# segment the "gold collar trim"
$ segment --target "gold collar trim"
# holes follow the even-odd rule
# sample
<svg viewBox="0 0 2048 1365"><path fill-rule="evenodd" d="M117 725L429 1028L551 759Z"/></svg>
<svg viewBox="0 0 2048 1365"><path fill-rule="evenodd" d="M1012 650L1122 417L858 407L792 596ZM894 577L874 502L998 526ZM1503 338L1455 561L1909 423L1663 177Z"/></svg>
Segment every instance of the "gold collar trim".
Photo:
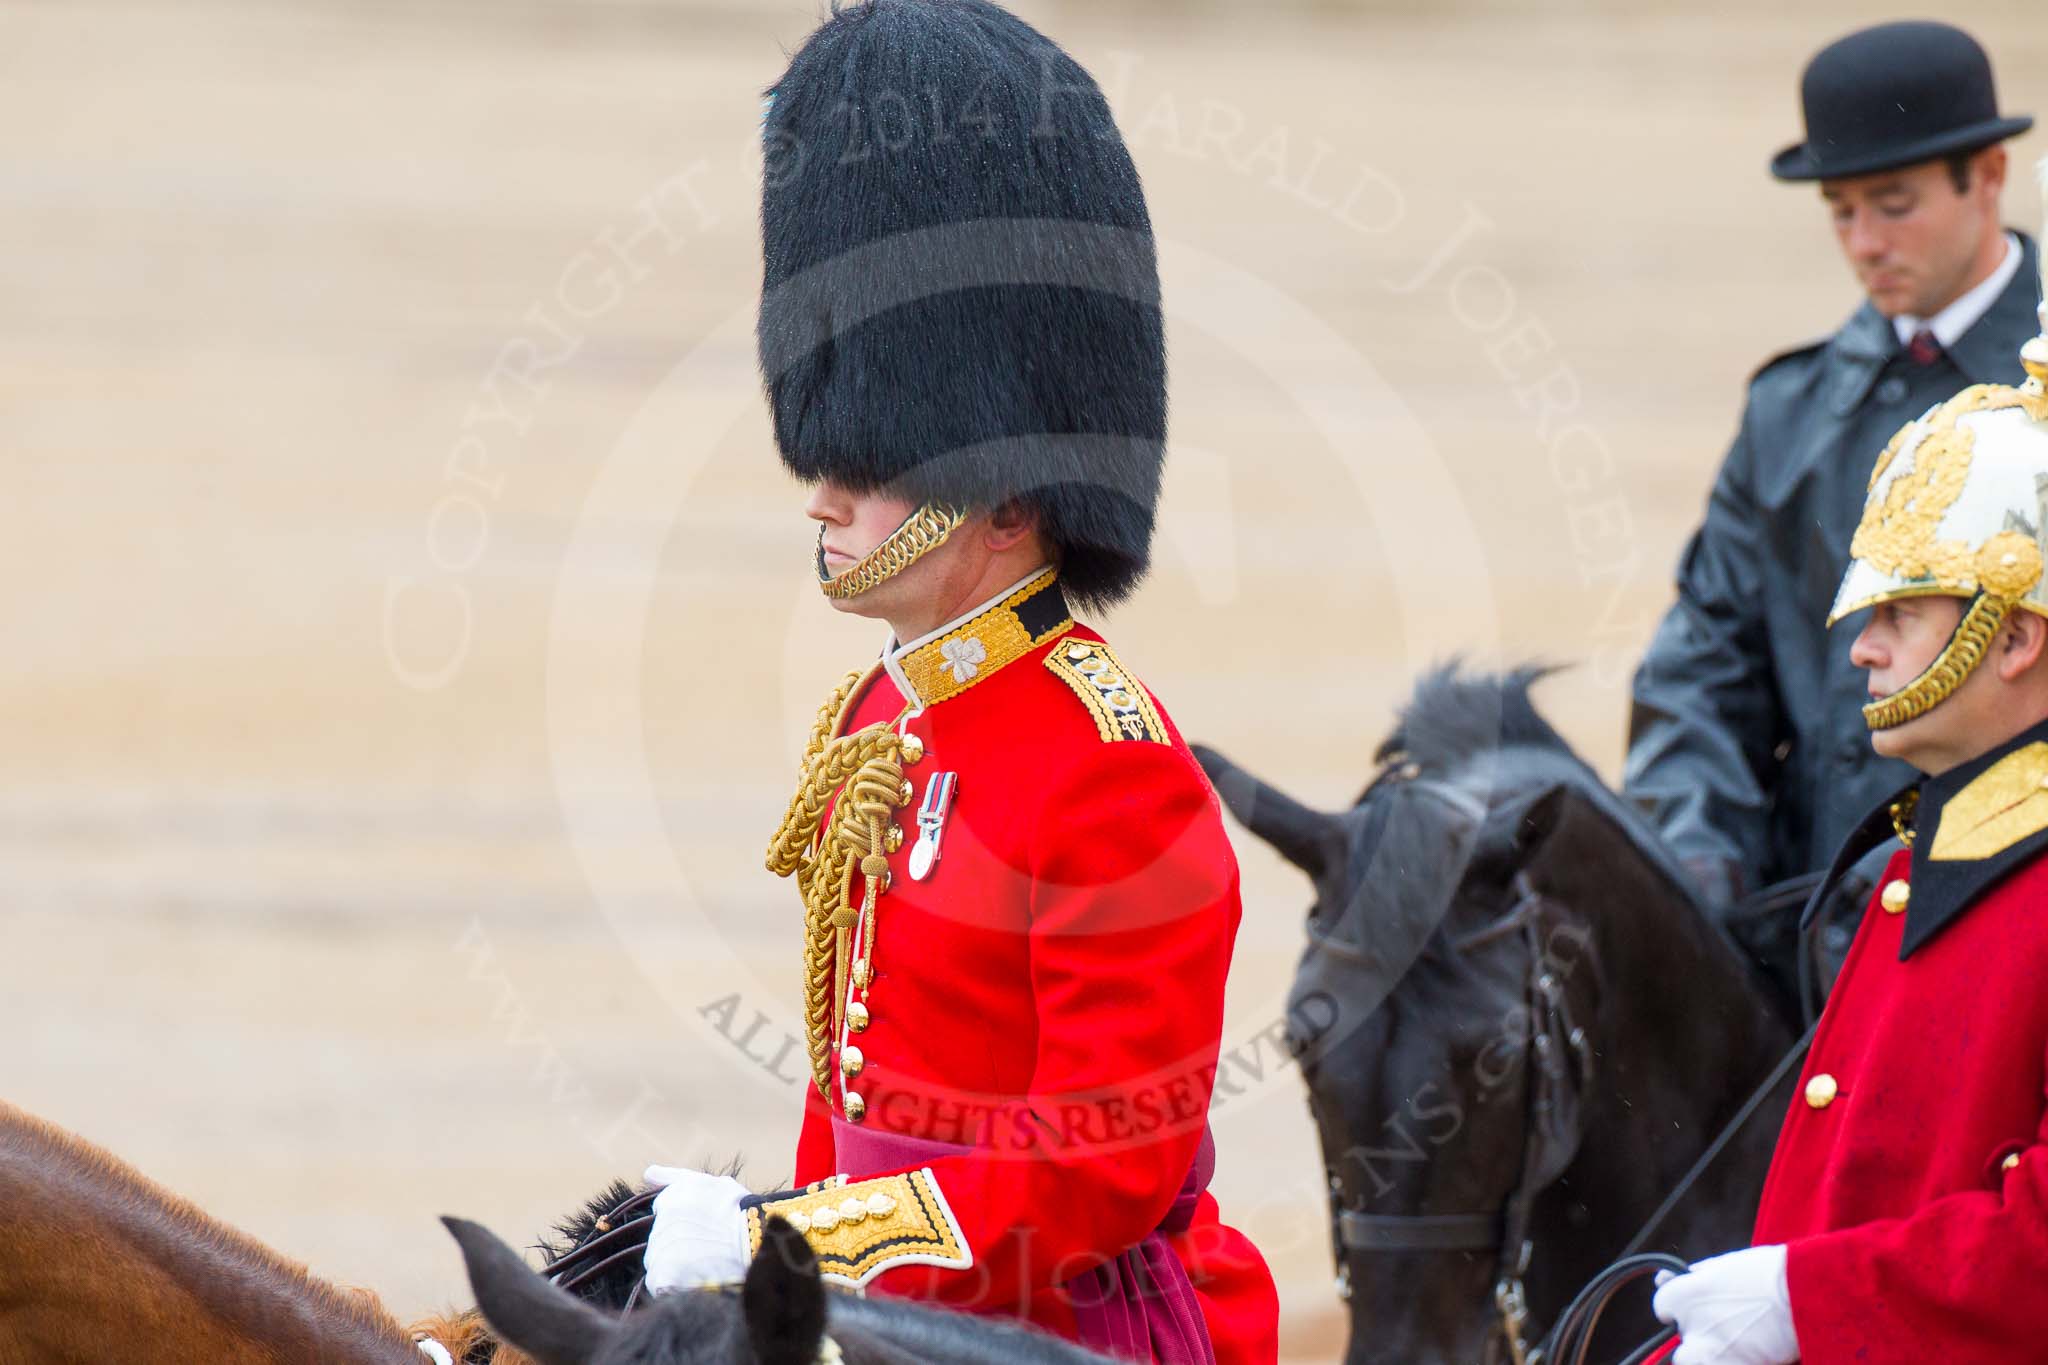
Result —
<svg viewBox="0 0 2048 1365"><path fill-rule="evenodd" d="M1046 567L996 601L913 644L891 652L884 660L900 687L907 684L907 701L914 707L935 705L967 690L1071 628L1073 622L1057 584L1057 570Z"/></svg>
<svg viewBox="0 0 2048 1365"><path fill-rule="evenodd" d="M1943 805L1929 856L1936 861L1973 860L1991 857L2048 827L2048 742L2037 741L2004 756L1967 784Z"/></svg>

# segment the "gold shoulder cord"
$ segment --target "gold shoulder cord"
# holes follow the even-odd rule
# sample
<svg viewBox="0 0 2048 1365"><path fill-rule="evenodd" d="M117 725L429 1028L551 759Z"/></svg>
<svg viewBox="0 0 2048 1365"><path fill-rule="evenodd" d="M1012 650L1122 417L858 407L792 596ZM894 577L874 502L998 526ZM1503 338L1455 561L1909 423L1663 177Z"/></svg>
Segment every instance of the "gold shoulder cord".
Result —
<svg viewBox="0 0 2048 1365"><path fill-rule="evenodd" d="M857 923L871 920L887 876L885 834L894 812L905 804L901 736L888 722L880 722L848 735L834 735L865 669L848 673L820 710L801 765L797 790L766 854L767 869L779 877L794 874L805 907L804 984L808 1051L817 1088L829 1100L831 1080L829 1053L845 998L851 933ZM851 891L855 867L865 880L857 907Z"/></svg>

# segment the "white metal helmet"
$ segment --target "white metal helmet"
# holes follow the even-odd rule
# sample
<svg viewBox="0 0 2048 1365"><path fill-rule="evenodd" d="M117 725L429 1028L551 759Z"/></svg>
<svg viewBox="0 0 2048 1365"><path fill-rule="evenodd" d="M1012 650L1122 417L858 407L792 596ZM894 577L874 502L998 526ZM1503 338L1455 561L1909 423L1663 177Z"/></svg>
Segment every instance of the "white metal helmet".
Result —
<svg viewBox="0 0 2048 1365"><path fill-rule="evenodd" d="M2039 308L2043 334L2028 342L2020 357L2030 378L2019 387L1973 385L1899 430L1878 457L1851 550L1852 558L1829 615L1828 626L1854 611L1903 598L1943 594L1970 601L1949 643L1927 669L1905 686L1863 708L1872 730L1902 725L1946 699L1981 660L1996 631L2012 610L2026 609L2048 617L2048 584L2043 577L2043 546L2048 537L2048 299ZM2048 160L2041 164L2044 201L2048 201Z"/></svg>

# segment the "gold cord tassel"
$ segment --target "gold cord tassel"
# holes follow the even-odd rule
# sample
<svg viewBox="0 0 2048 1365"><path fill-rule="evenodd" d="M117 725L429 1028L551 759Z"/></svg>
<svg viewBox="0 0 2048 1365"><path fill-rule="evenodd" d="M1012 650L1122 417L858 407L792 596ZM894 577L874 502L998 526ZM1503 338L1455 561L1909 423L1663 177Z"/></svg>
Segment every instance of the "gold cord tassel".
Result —
<svg viewBox="0 0 2048 1365"><path fill-rule="evenodd" d="M848 674L820 711L800 771L799 785L766 854L767 870L780 877L794 874L805 906L804 988L807 1041L815 1085L829 1098L831 1082L829 1054L847 992L853 926L871 918L887 874L884 834L903 798L902 737L885 721L847 735L832 737L862 672ZM856 872L863 882L858 902L853 892Z"/></svg>

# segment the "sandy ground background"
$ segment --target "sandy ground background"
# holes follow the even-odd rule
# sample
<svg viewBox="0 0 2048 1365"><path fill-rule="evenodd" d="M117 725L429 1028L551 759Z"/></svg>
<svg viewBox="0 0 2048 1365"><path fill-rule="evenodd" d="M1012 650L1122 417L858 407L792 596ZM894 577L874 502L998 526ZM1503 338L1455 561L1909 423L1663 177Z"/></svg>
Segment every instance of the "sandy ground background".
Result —
<svg viewBox="0 0 2048 1365"><path fill-rule="evenodd" d="M786 1175L797 1092L767 1064L796 1020L794 899L759 867L809 712L875 632L827 613L804 580L808 532L771 452L752 368L757 95L814 20L814 3L90 3L0 5L0 640L1 1094L106 1144L223 1217L408 1313L464 1298L457 1259L431 1216L456 1210L523 1240L616 1173L745 1152L760 1184ZM1319 802L1346 800L1416 670L1445 655L1572 662L1543 703L1607 775L1617 772L1629 667L1648 634L1755 364L1834 325L1856 301L1815 195L1770 182L1764 160L1797 133L1796 72L1817 45L1877 13L1846 5L1181 6L1029 0L1018 8L1066 41L1109 87L1145 177L1163 243L1174 362L1174 451L1154 581L1106 627L1186 728ZM1241 839L1248 908L1229 1004L1241 1095L1218 1110L1219 1197L1272 1258L1298 1359L1335 1353L1320 1177L1297 1078L1257 1042L1279 1014L1307 891L1265 848ZM2048 21L2016 2L1961 7L1995 55L2009 107L2048 113ZM2007 200L2015 222L2036 213L2024 183Z"/></svg>

